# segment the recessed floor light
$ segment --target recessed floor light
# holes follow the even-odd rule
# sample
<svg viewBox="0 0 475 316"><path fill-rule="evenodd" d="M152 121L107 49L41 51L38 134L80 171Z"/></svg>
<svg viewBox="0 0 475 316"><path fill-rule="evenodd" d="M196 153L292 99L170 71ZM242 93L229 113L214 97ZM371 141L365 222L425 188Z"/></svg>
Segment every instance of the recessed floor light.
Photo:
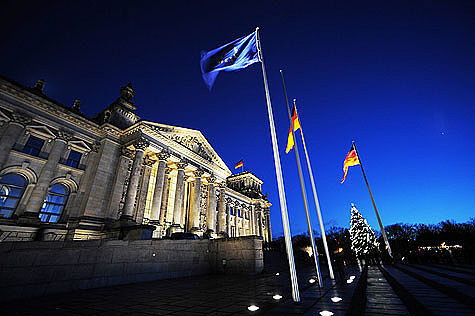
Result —
<svg viewBox="0 0 475 316"><path fill-rule="evenodd" d="M279 300L283 297L281 295L277 294L272 297L274 298L272 299Z"/></svg>
<svg viewBox="0 0 475 316"><path fill-rule="evenodd" d="M321 311L319 314L322 316L330 316L334 315L334 313L330 311L324 310L325 311Z"/></svg>
<svg viewBox="0 0 475 316"><path fill-rule="evenodd" d="M342 298L335 296L331 298L332 301L336 303L336 302L340 302L342 299Z"/></svg>
<svg viewBox="0 0 475 316"><path fill-rule="evenodd" d="M248 307L248 310L253 312L258 310L260 308L258 306L252 305Z"/></svg>
<svg viewBox="0 0 475 316"><path fill-rule="evenodd" d="M350 279L346 281L348 284L352 283L353 281L353 279Z"/></svg>
<svg viewBox="0 0 475 316"><path fill-rule="evenodd" d="M309 283L313 284L314 282L315 284L315 279L309 279Z"/></svg>
<svg viewBox="0 0 475 316"><path fill-rule="evenodd" d="M274 275L279 276L281 274L278 272Z"/></svg>

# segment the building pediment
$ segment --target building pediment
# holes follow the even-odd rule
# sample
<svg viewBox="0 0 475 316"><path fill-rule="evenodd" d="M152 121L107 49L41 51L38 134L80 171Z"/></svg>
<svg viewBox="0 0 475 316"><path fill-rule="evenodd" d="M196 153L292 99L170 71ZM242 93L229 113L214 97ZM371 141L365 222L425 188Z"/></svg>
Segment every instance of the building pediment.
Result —
<svg viewBox="0 0 475 316"><path fill-rule="evenodd" d="M208 162L218 165L222 169L226 170L230 175L231 172L224 162L218 155L207 140L200 131L186 128L144 121L140 123L148 127L148 128L172 141L178 145L186 148Z"/></svg>

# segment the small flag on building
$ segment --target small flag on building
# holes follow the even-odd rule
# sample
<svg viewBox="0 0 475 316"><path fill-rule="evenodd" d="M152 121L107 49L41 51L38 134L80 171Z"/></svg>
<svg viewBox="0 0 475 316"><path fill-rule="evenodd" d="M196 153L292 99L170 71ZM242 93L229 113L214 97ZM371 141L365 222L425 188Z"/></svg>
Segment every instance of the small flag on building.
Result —
<svg viewBox="0 0 475 316"><path fill-rule="evenodd" d="M292 110L292 116L291 116L294 128L294 132L301 128L298 118L298 117L295 105ZM291 128L292 128L290 125L289 129L288 140L286 149L286 153L287 153L293 148L294 144L293 134Z"/></svg>
<svg viewBox="0 0 475 316"><path fill-rule="evenodd" d="M342 183L345 181L348 169L348 167L360 164L357 152L356 153L356 148L354 144L355 143L353 143L351 148L345 159L344 164L343 170L344 172L344 176L341 182Z"/></svg>
<svg viewBox="0 0 475 316"><path fill-rule="evenodd" d="M241 160L235 164L235 169L238 169L239 167L243 167L243 160Z"/></svg>
<svg viewBox="0 0 475 316"><path fill-rule="evenodd" d="M243 69L254 63L259 62L256 33L255 31L250 34L240 38L208 52L202 52L201 63L200 61L203 79L210 90L212 87L216 78L220 71L234 71Z"/></svg>

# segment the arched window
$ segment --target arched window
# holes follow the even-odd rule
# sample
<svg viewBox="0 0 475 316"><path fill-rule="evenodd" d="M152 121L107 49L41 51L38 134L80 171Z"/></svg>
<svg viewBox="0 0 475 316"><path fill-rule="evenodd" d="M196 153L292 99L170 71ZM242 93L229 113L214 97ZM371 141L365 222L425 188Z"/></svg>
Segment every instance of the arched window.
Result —
<svg viewBox="0 0 475 316"><path fill-rule="evenodd" d="M68 187L62 183L58 183L51 186L48 192L46 199L43 204L42 208L39 215L41 221L54 223L58 221L65 206L67 202L70 191Z"/></svg>
<svg viewBox="0 0 475 316"><path fill-rule="evenodd" d="M11 173L0 176L0 217L6 218L10 218L14 212L17 207L20 200L24 192L27 182L23 176L16 174Z"/></svg>

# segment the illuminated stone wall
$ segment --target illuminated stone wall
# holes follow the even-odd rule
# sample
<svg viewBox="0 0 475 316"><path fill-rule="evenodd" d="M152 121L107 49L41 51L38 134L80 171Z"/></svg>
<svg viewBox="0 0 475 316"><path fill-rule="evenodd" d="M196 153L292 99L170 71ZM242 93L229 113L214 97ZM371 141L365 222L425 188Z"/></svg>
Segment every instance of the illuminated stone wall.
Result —
<svg viewBox="0 0 475 316"><path fill-rule="evenodd" d="M145 240L129 241L115 240L107 241L103 240L56 242L0 242L0 300L6 301L12 299L46 295L76 290L163 279L175 278L213 273L241 273L252 274L261 272L263 267L262 246L262 239L255 237L206 240ZM227 261L223 267L223 259Z"/></svg>

